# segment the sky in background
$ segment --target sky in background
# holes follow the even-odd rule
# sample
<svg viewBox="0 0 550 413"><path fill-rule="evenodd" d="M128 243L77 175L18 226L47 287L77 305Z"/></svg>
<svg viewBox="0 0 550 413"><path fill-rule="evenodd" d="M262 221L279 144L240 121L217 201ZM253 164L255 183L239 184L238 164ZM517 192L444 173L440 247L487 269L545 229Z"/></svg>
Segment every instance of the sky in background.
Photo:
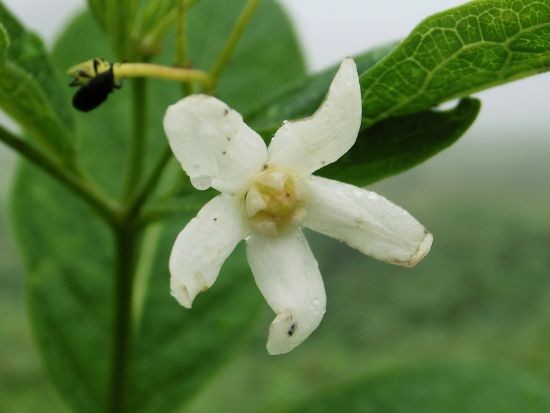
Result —
<svg viewBox="0 0 550 413"><path fill-rule="evenodd" d="M337 0L281 0L294 20L311 69L318 70L336 62L346 56L359 53L371 47L405 37L425 16L462 4L465 0ZM526 134L532 137L542 137L550 133L550 73L515 82L477 95L483 100L483 108L480 117L465 139L470 140L472 136L483 134L485 139L499 139L504 136L508 139L525 139ZM22 19L26 25L43 35L46 40L51 43L67 18L84 6L85 0L57 0L53 1L31 0L7 0L3 2Z"/></svg>

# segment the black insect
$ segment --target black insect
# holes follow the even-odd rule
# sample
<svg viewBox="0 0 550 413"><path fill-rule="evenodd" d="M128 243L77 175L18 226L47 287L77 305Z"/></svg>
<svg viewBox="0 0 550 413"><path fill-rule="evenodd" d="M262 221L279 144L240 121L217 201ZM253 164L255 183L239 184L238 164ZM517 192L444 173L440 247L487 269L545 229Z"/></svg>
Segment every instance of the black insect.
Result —
<svg viewBox="0 0 550 413"><path fill-rule="evenodd" d="M113 68L113 64L102 59L93 59L93 60L77 66L68 72L75 77L69 86L80 86L79 90L74 95L72 101L73 106L77 109L84 112L89 112L102 104L115 89L120 89L121 85L116 83Z"/></svg>

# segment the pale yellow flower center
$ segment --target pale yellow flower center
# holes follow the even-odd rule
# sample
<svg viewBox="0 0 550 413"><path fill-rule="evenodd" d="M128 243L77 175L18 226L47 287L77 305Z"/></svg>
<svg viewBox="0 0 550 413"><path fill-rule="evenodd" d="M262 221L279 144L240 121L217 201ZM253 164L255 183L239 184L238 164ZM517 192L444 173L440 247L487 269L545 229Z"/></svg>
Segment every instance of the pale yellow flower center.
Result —
<svg viewBox="0 0 550 413"><path fill-rule="evenodd" d="M256 176L247 193L245 199L246 212L252 227L256 232L264 235L275 236L295 229L306 216L306 212L303 206L304 192L304 186L299 178L284 170L278 169L268 169Z"/></svg>

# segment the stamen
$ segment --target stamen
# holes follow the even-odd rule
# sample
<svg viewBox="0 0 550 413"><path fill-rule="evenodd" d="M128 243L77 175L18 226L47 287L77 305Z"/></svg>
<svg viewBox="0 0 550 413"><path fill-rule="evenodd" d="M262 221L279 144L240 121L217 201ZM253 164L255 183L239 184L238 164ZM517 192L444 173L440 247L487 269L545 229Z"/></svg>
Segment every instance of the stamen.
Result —
<svg viewBox="0 0 550 413"><path fill-rule="evenodd" d="M303 191L299 178L286 171L277 169L268 169L258 175L250 187L245 198L245 206L252 228L261 234L275 236L290 231L298 226L306 216L306 212L303 206Z"/></svg>

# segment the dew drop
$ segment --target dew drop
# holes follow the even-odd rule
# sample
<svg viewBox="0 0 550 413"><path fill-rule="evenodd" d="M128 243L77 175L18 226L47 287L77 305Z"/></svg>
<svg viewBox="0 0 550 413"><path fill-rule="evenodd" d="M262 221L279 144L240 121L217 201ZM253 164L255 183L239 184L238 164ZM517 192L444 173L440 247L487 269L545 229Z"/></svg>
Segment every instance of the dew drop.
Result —
<svg viewBox="0 0 550 413"><path fill-rule="evenodd" d="M204 175L200 175L200 176L191 177L190 179L193 186L198 189L201 190L205 190L209 188L211 186L212 182L212 178L209 176Z"/></svg>

